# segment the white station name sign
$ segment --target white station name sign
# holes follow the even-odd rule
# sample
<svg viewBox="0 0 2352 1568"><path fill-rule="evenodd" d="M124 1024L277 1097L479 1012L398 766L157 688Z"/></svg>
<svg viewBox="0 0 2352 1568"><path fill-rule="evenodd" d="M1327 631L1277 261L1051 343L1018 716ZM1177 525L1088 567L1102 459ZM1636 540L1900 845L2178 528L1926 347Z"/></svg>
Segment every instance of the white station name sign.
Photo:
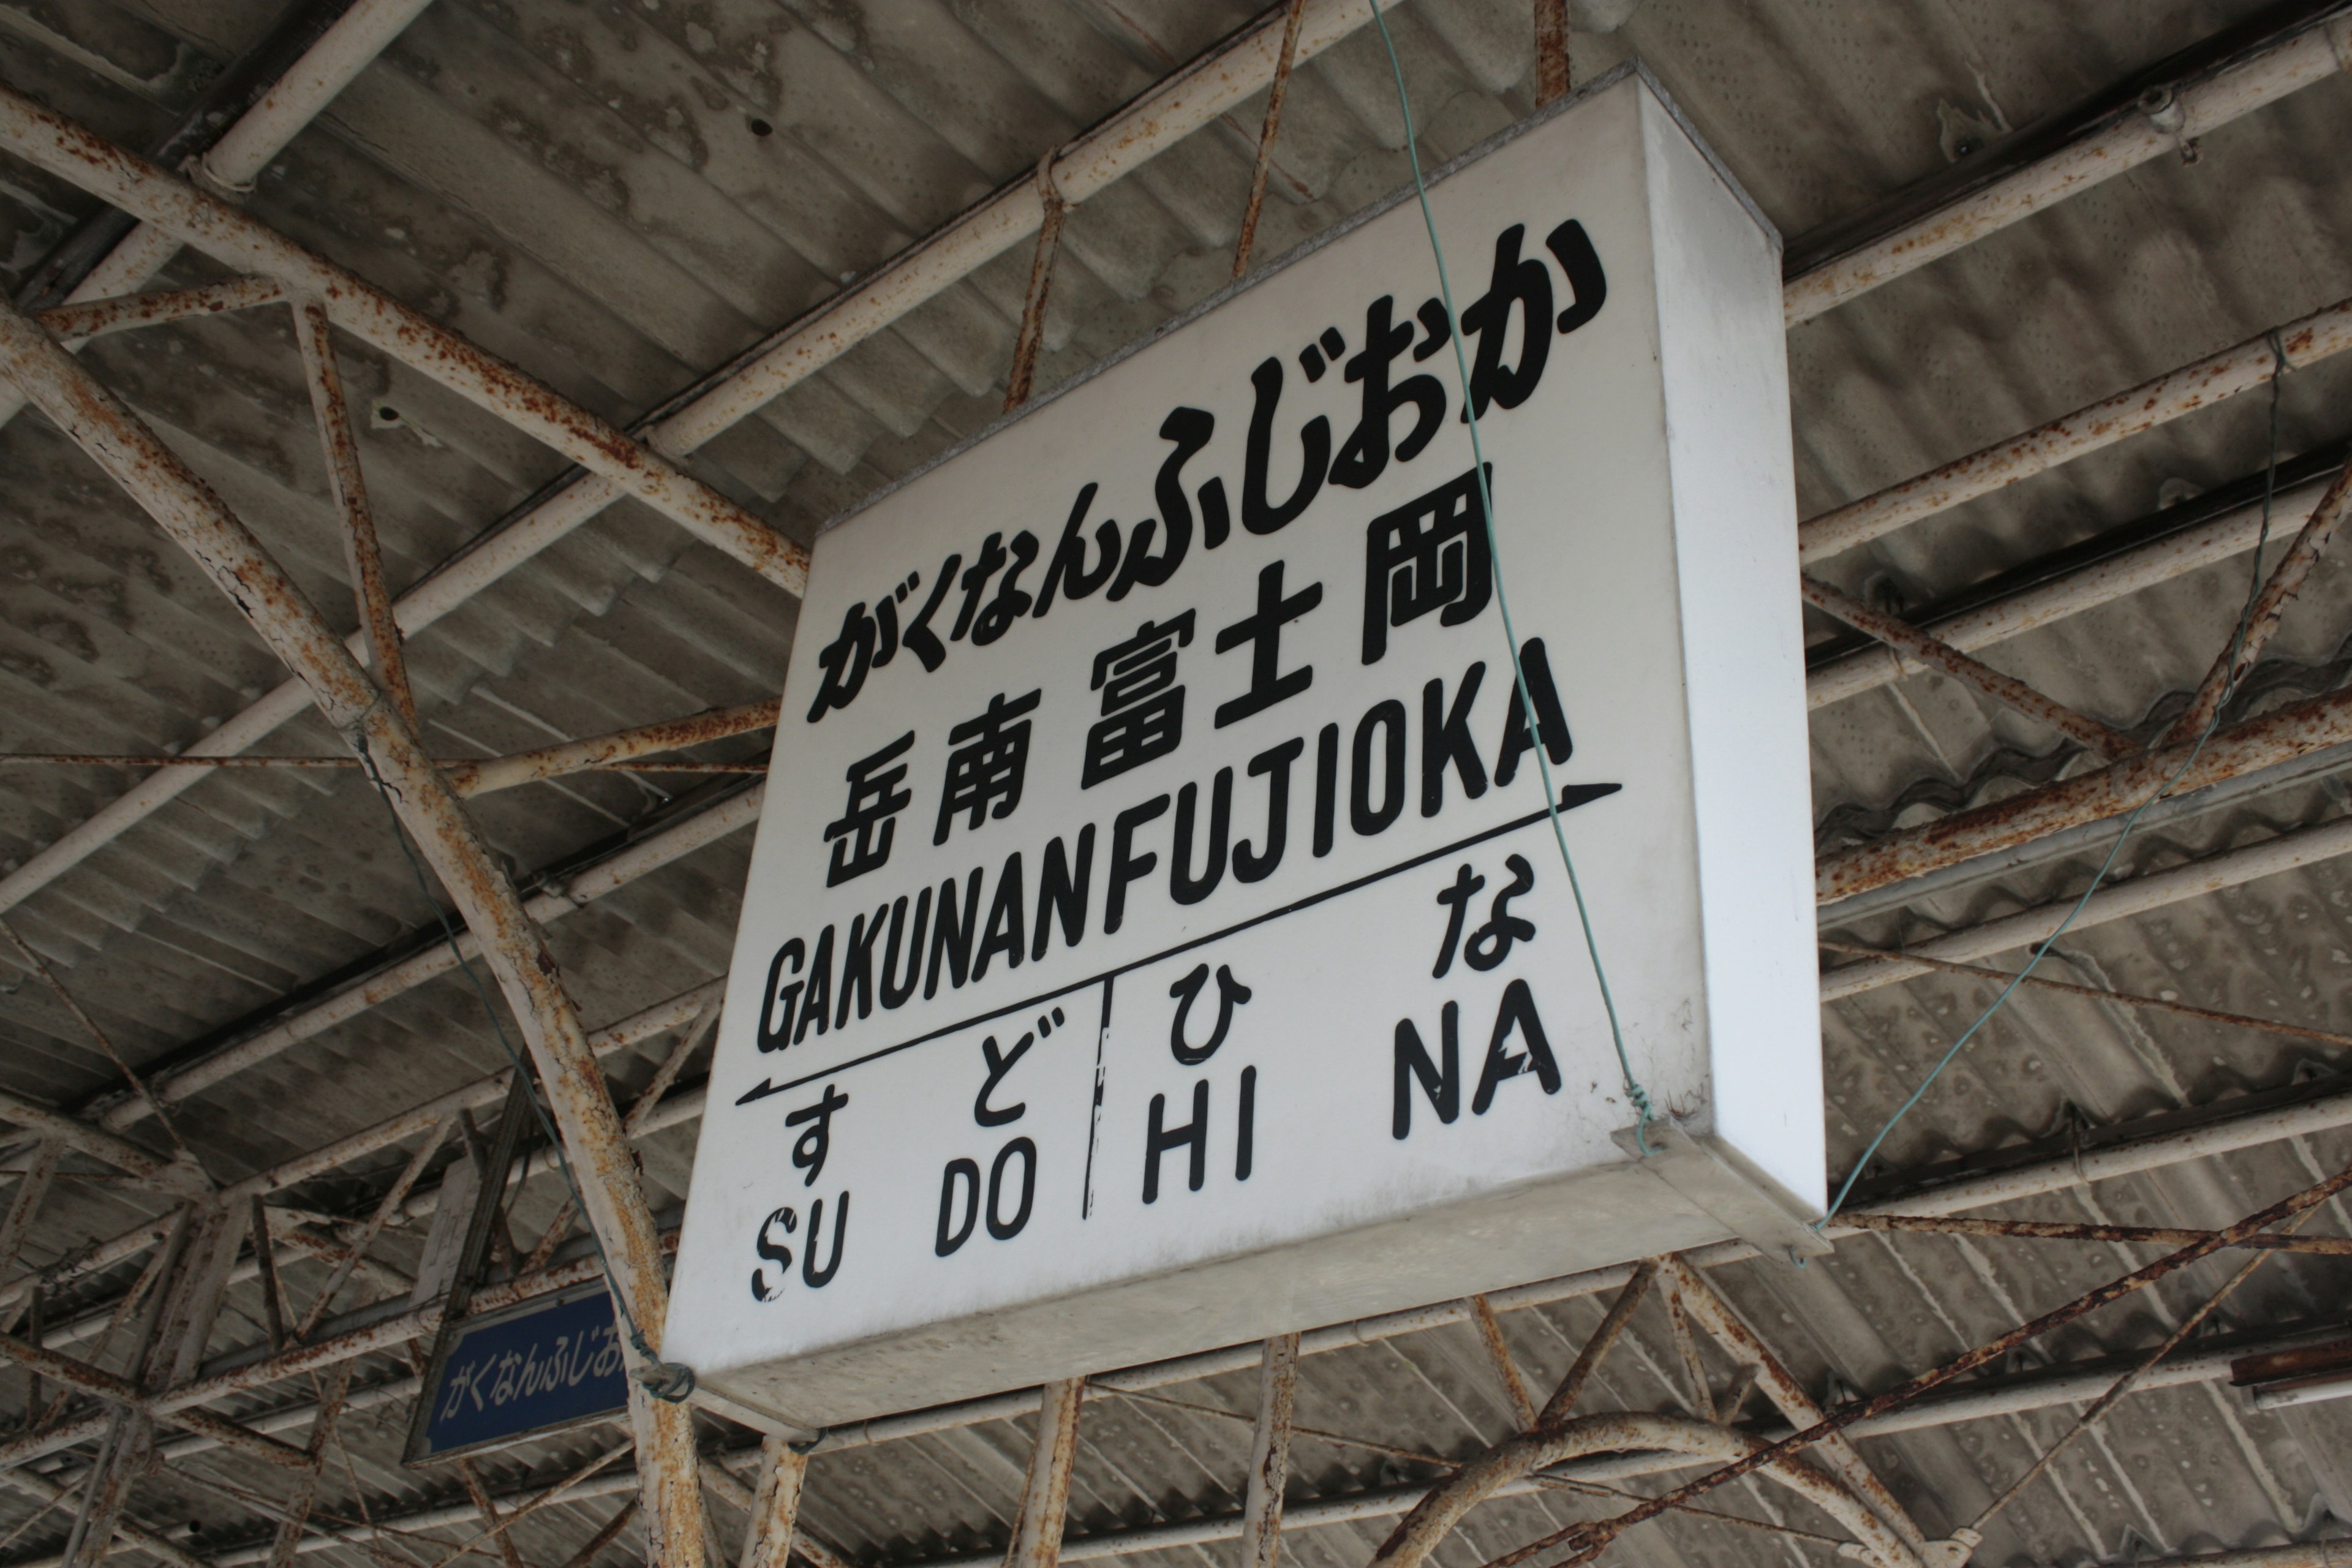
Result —
<svg viewBox="0 0 2352 1568"><path fill-rule="evenodd" d="M793 657L709 1096L664 1352L741 1404L811 1426L1301 1328L1797 1221L1821 1201L1822 1145L1804 715L1777 241L1644 76L1629 72L1465 159L1434 182L1518 647L1507 640L1450 330L1420 211L1407 193L890 491L819 540ZM1547 811L1538 755L1551 769L1634 1070L1661 1110L1644 1159L1616 1141L1634 1121ZM1513 690L1517 653L1536 721Z"/></svg>

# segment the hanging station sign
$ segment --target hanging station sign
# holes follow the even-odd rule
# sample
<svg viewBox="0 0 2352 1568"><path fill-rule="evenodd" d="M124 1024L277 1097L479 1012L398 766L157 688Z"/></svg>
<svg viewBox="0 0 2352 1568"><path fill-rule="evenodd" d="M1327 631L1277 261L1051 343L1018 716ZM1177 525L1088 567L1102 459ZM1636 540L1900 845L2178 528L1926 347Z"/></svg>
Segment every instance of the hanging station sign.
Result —
<svg viewBox="0 0 2352 1568"><path fill-rule="evenodd" d="M1801 1247L1823 1184L1806 734L1778 239L1645 76L1631 68L1443 170L1429 194L1447 254L1517 647L1507 637L1473 445L1427 233L1411 192L1297 254L874 500L817 542L747 889L664 1348L722 1399L810 1427L1391 1310L1736 1235ZM1660 1113L1640 1138L1543 794L1549 767L1633 1070Z"/></svg>

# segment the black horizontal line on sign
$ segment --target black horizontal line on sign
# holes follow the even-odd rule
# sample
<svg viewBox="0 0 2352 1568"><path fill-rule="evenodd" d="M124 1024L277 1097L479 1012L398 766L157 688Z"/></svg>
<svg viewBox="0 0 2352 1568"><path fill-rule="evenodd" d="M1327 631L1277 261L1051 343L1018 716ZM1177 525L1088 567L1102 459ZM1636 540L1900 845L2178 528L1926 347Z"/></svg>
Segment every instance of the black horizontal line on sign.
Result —
<svg viewBox="0 0 2352 1568"><path fill-rule="evenodd" d="M973 1026L1083 990L1110 979L1356 890L1549 818L1550 811L1540 809L1527 815L1214 931L1208 932L1067 984L934 1029L924 1034L779 1084L766 1079L733 1102L739 1106L793 1089ZM1559 810L1566 812L1622 790L1620 783L1563 785Z"/></svg>

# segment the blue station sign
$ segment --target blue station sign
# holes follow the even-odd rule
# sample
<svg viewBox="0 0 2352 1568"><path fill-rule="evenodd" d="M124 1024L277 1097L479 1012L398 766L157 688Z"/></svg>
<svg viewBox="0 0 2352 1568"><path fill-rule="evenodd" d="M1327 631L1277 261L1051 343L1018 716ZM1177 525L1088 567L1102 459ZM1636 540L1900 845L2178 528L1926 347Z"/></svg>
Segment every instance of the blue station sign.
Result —
<svg viewBox="0 0 2352 1568"><path fill-rule="evenodd" d="M622 1414L626 1409L627 1387L623 1349L608 1289L600 1282L467 1320L456 1329L433 1374L409 1457L411 1463L436 1460Z"/></svg>

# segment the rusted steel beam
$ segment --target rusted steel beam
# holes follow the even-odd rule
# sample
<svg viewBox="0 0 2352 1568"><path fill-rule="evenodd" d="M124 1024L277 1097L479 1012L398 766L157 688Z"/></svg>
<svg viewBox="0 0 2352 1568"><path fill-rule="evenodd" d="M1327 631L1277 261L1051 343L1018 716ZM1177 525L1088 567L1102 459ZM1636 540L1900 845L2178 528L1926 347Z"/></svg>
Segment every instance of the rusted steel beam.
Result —
<svg viewBox="0 0 2352 1568"><path fill-rule="evenodd" d="M1824 854L1816 861L1817 900L1825 903L2083 824L2119 816L2139 805L2179 773L2169 793L2183 794L2352 739L2352 689L2301 702L2217 731L2190 763L2192 746L2177 745L2127 758L2106 767L1889 835L1876 841Z"/></svg>
<svg viewBox="0 0 2352 1568"><path fill-rule="evenodd" d="M167 1104L178 1103L255 1065L457 967L458 959L441 942L273 1021L266 1026L170 1074L157 1074L151 1087ZM546 922L565 918L645 876L756 822L765 795L763 783L643 837L608 858L535 893L523 907L532 921ZM118 1131L146 1114L141 1102L125 1101L108 1110L100 1120ZM470 959L480 952L470 921L458 936L458 952Z"/></svg>
<svg viewBox="0 0 2352 1568"><path fill-rule="evenodd" d="M1056 1568L1066 1517L1070 1479L1076 1458L1079 1413L1085 1392L1084 1378L1048 1382L1042 1391L1033 1449L1003 1568Z"/></svg>
<svg viewBox="0 0 2352 1568"><path fill-rule="evenodd" d="M1799 526L1800 562L1808 565L2264 384L2282 367L2276 343L2290 367L2313 363L2352 347L2352 300L2292 321L2040 426L1812 518Z"/></svg>
<svg viewBox="0 0 2352 1568"><path fill-rule="evenodd" d="M1862 1230L1921 1233L2179 1247L2206 1241L2218 1233L2193 1228L1870 1213L1842 1213L1839 1223ZM2352 1237L2262 1232L2225 1244L2233 1248L2292 1252L2320 1256L2352 1257Z"/></svg>
<svg viewBox="0 0 2352 1568"><path fill-rule="evenodd" d="M123 1137L22 1096L0 1089L0 1119L115 1167L166 1193L184 1197L194 1196L209 1190L210 1184L200 1172Z"/></svg>
<svg viewBox="0 0 2352 1568"><path fill-rule="evenodd" d="M114 1528L118 1539L174 1568L216 1568L211 1561L126 1521L119 1521ZM70 1500L72 1490L29 1470L0 1470L0 1485L7 1486L54 1507Z"/></svg>
<svg viewBox="0 0 2352 1568"><path fill-rule="evenodd" d="M1371 1568L1418 1568L1470 1510L1507 1485L1568 1459L1610 1451L1661 1451L1708 1459L1739 1458L1829 1514L1852 1533L1879 1568L1917 1562L1902 1540L1846 1489L1802 1459L1776 1453L1764 1439L1710 1424L1645 1413L1620 1413L1582 1417L1515 1436L1465 1465L1451 1478L1433 1489L1407 1513L1370 1559Z"/></svg>
<svg viewBox="0 0 2352 1568"><path fill-rule="evenodd" d="M2084 133L2052 153L1888 233L1834 256L1786 282L1783 316L1790 328L2147 162L2189 151L2198 137L2352 67L2352 19L2337 15L2304 26L2264 47L2239 54L2189 79L2149 89L2136 102L2095 122Z"/></svg>
<svg viewBox="0 0 2352 1568"><path fill-rule="evenodd" d="M1537 1412L1522 1375L1509 1350L1497 1314L1483 1294L1469 1298L1473 1319L1518 1430L1526 1430L1535 1426Z"/></svg>
<svg viewBox="0 0 2352 1568"><path fill-rule="evenodd" d="M1288 1474L1288 1450L1294 1425L1299 1338L1296 1332L1268 1338L1264 1344L1258 1409L1253 1424L1251 1456L1244 1488L1240 1568L1276 1568L1279 1557L1282 1518Z"/></svg>
<svg viewBox="0 0 2352 1568"><path fill-rule="evenodd" d="M304 1451L201 1409L163 1410L153 1397L134 1383L90 1364L9 1335L0 1335L0 1355L35 1373L129 1410L163 1418L257 1458L288 1468L299 1468L308 1463Z"/></svg>
<svg viewBox="0 0 2352 1568"><path fill-rule="evenodd" d="M0 1217L0 1276L14 1278L33 1224L49 1189L67 1145L60 1139L47 1137L37 1144L12 1195L5 1219ZM13 1330L15 1311L12 1304L0 1308L0 1333Z"/></svg>
<svg viewBox="0 0 2352 1568"><path fill-rule="evenodd" d="M1034 180L1042 216L1008 378L1003 410L1009 413L1028 401L1034 382L1035 363L1043 344L1044 322L1067 203L1054 181L1055 150L1048 150L1036 165Z"/></svg>
<svg viewBox="0 0 2352 1568"><path fill-rule="evenodd" d="M355 769L361 765L355 758L266 755L207 756L186 754L124 754L47 752L0 754L0 766L96 766L131 769ZM765 762L711 762L693 760L617 759L583 763L562 773L601 771L648 774L760 775L770 771ZM451 763L452 771L502 763L509 759L493 759L481 764ZM482 785L460 791L467 796L487 792ZM533 774L532 778L558 776L549 773Z"/></svg>
<svg viewBox="0 0 2352 1568"><path fill-rule="evenodd" d="M478 1471L469 1459L458 1458L455 1467L480 1520L489 1528L476 1539L493 1542L505 1568L527 1568L500 1513L481 1480Z"/></svg>
<svg viewBox="0 0 2352 1568"><path fill-rule="evenodd" d="M1572 1539L1573 1550L1559 1568L1573 1568L1595 1559L1627 1529L1820 1442L1871 1416L1895 1410L1921 1395L2002 1358L2011 1351L2135 1292L2249 1236L2263 1233L2319 1205L2352 1185L2352 1166L2343 1171L2038 1317L1883 1394L1844 1404L1818 1422L1607 1520L1574 1525L1496 1558L1497 1568L1506 1568Z"/></svg>
<svg viewBox="0 0 2352 1568"><path fill-rule="evenodd" d="M454 1116L441 1123L425 1138L377 1205L359 1237L352 1241L344 1260L337 1264L311 1300L293 1331L293 1338L299 1342L309 1338L352 1272L353 1268L373 1245L391 1217L398 1210L435 1154L459 1123Z"/></svg>
<svg viewBox="0 0 2352 1568"><path fill-rule="evenodd" d="M2160 738L2158 744L2179 744L2204 732L2228 695L2236 689L2276 631L2288 604L2298 595L2352 502L2352 468L2346 468L2326 489L2286 552L2283 555L2245 615L2242 636L2233 626L2231 644L2224 647L2187 708Z"/></svg>
<svg viewBox="0 0 2352 1568"><path fill-rule="evenodd" d="M367 664L379 687L390 697L411 729L421 731L399 627L393 610L393 597L383 573L378 533L340 371L331 341L328 309L322 299L306 298L295 301L293 314L307 387L324 456L331 496L341 520L345 560L369 656Z"/></svg>
<svg viewBox="0 0 2352 1568"><path fill-rule="evenodd" d="M775 727L781 698L704 711L678 719L483 762L462 761L444 763L444 770L459 795L472 796L593 768L625 766L648 755ZM765 763L685 764L730 772L765 772ZM644 764L638 771L657 772L680 766L677 763Z"/></svg>
<svg viewBox="0 0 2352 1568"><path fill-rule="evenodd" d="M230 267L269 278L322 302L335 324L596 473L796 596L806 589L807 552L622 431L362 279L282 237L249 216L13 90L0 87L0 145Z"/></svg>
<svg viewBox="0 0 2352 1568"><path fill-rule="evenodd" d="M446 1568L457 1560L478 1550L484 1543L496 1538L501 1556L519 1561L520 1552L509 1534L514 1526L543 1507L564 1500L583 1483L628 1450L627 1442L602 1451L567 1476L508 1510L499 1510L470 1462L460 1460L457 1468L479 1512L490 1527L433 1560L428 1568Z"/></svg>
<svg viewBox="0 0 2352 1568"><path fill-rule="evenodd" d="M351 1373L349 1362L335 1367L325 1379L305 1451L308 1462L299 1473L293 1494L283 1505L285 1510L268 1560L268 1568L290 1568L317 1497L330 1444L348 1391Z"/></svg>
<svg viewBox="0 0 2352 1568"><path fill-rule="evenodd" d="M2205 1007L2175 1000L2079 984L2034 973L2021 974L2003 970L1929 957L1906 950L1887 950L1822 938L1816 944L1824 951L1875 961L1891 961L2007 984L2020 981L2032 987L2147 1010L2166 1012L2210 1022L2337 1046L2352 1047L2352 1035Z"/></svg>
<svg viewBox="0 0 2352 1568"><path fill-rule="evenodd" d="M1701 1273L1678 1256L1669 1256L1660 1264L1682 1309L1751 1373L1751 1381L1794 1426L1817 1425L1823 1414L1820 1405L1761 1337ZM1906 1552L1906 1562L1926 1568L1929 1560L1927 1538L1908 1512L1842 1433L1826 1439L1821 1447L1831 1472L1861 1500L1902 1540ZM1729 1423L1737 1420L1739 1398L1715 1412L1715 1418Z"/></svg>
<svg viewBox="0 0 2352 1568"><path fill-rule="evenodd" d="M1595 1373L1655 1283L1660 1265L1653 1258L1633 1266L1615 1300L1540 1411L1533 1426L1544 1430L1565 1424Z"/></svg>
<svg viewBox="0 0 2352 1568"><path fill-rule="evenodd" d="M14 310L0 308L0 367L58 426L80 446L211 575L276 655L308 683L324 717L384 781L386 799L476 936L534 1056L556 1125L579 1176L588 1214L612 1268L614 1289L648 1345L657 1349L667 1306L659 1240L630 1149L551 952L500 865L414 732L381 695L293 582L204 482L79 363ZM667 1405L645 1423L647 1517L656 1557L693 1563L701 1554L701 1521L691 1428L684 1408ZM0 125L7 122L13 96L0 89Z"/></svg>
<svg viewBox="0 0 2352 1568"><path fill-rule="evenodd" d="M1535 101L1538 110L1567 95L1572 84L1568 37L1569 28L1565 0L1533 0L1533 23L1538 81Z"/></svg>
<svg viewBox="0 0 2352 1568"><path fill-rule="evenodd" d="M1251 184L1237 239L1231 274L1236 281L1245 274L1254 247L1288 86L1297 61L1298 35L1307 0L1288 0L1282 39L1269 89L1266 110L1257 142Z"/></svg>
<svg viewBox="0 0 2352 1568"><path fill-rule="evenodd" d="M563 1564L562 1568L588 1568L603 1552L617 1539L634 1516L639 1505L637 1498L632 1497Z"/></svg>
<svg viewBox="0 0 2352 1568"><path fill-rule="evenodd" d="M770 1436L762 1441L759 1460L759 1483L751 1502L738 1563L739 1568L788 1568L808 1458L782 1438ZM715 1464L708 1468L714 1472L722 1468Z"/></svg>
<svg viewBox="0 0 2352 1568"><path fill-rule="evenodd" d="M1711 1424L1716 1420L1712 1396L1706 1374L1674 1275L1668 1275L1661 1300L1668 1321L1670 1338L1682 1365L1686 1386L1684 1397L1689 1412L1696 1419Z"/></svg>
<svg viewBox="0 0 2352 1568"><path fill-rule="evenodd" d="M77 341L202 315L212 315L268 305L285 299L285 288L274 279L243 276L194 288L123 295L58 306L36 312L35 319L61 341Z"/></svg>
<svg viewBox="0 0 2352 1568"><path fill-rule="evenodd" d="M2128 736L2038 691L2026 683L1986 665L1910 625L1810 575L1800 575L1801 594L1808 603L1914 660L1945 673L2021 714L2050 727L2101 756L2112 760L2130 755L2140 749Z"/></svg>

